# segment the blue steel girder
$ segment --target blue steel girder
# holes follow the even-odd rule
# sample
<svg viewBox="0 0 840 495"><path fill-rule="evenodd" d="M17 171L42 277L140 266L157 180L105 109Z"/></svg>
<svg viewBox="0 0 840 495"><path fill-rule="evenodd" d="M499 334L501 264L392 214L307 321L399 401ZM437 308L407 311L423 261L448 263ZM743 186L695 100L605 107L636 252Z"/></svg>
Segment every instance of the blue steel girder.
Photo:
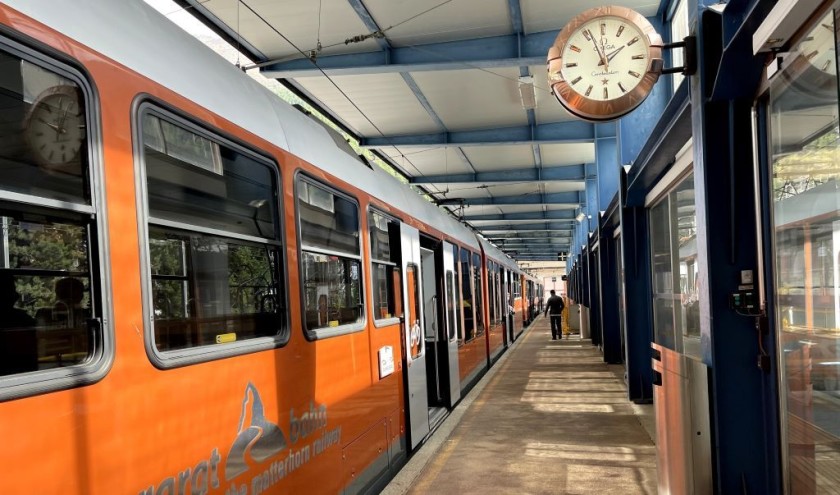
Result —
<svg viewBox="0 0 840 495"><path fill-rule="evenodd" d="M487 197L477 198L463 198L458 201L466 206L477 205L509 205L532 204L564 204L576 206L586 202L583 192L573 191L568 192L550 193L524 194L508 196Z"/></svg>
<svg viewBox="0 0 840 495"><path fill-rule="evenodd" d="M501 221L516 220L572 220L575 216L574 210L570 209L566 210L561 210L543 211L497 214L466 215L462 218L467 221L493 221L497 220Z"/></svg>
<svg viewBox="0 0 840 495"><path fill-rule="evenodd" d="M457 146L507 145L541 143L569 143L594 142L596 136L594 124L578 120L523 126L518 126L490 129L473 130L426 134L384 136L361 138L359 145L363 148L380 148L396 146L403 148L430 148L457 145ZM598 138L609 137L607 129L599 129Z"/></svg>
<svg viewBox="0 0 840 495"><path fill-rule="evenodd" d="M542 232L555 231L571 233L573 229L572 223L568 221L549 221L545 222L539 222L523 224L510 224L482 226L481 227L473 226L476 230L483 232L503 232L507 233L520 232ZM487 234L482 234L486 236Z"/></svg>
<svg viewBox="0 0 840 495"><path fill-rule="evenodd" d="M287 79L326 75L331 76L450 70L469 68L482 69L544 65L548 50L556 38L557 30L528 34L514 34L404 47L391 47L383 51L325 56L316 59L317 65L306 58L302 58L263 66L260 70L266 77Z"/></svg>
<svg viewBox="0 0 840 495"><path fill-rule="evenodd" d="M560 238L570 241L572 237L571 229L566 231L548 232L541 234L532 232L528 233L486 234L485 235L486 239L492 242L517 241L523 242L528 241L551 240L549 239Z"/></svg>
<svg viewBox="0 0 840 495"><path fill-rule="evenodd" d="M552 180L584 181L586 164L548 167L540 169L533 168L525 169L515 169L486 172L451 174L427 175L420 177L413 177L408 180L410 184L474 183L495 182L547 181Z"/></svg>

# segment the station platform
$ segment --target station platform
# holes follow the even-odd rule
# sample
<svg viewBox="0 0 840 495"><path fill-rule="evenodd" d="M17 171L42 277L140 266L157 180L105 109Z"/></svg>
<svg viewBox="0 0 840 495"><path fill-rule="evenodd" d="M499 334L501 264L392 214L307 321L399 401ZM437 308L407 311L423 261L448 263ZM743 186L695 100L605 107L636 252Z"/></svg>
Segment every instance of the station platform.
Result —
<svg viewBox="0 0 840 495"><path fill-rule="evenodd" d="M540 315L461 402L428 441L412 457L401 471L381 493L388 495L415 494L617 494L656 494L657 483L653 405L636 405L627 399L622 366L605 364L599 351L587 340L574 335L552 341L548 319Z"/></svg>

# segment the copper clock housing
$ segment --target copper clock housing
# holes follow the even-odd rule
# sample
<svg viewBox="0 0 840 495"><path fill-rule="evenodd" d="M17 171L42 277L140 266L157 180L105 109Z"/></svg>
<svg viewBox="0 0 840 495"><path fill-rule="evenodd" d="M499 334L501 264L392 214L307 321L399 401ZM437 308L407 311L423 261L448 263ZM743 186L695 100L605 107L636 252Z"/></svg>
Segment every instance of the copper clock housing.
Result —
<svg viewBox="0 0 840 495"><path fill-rule="evenodd" d="M571 19L558 35L553 45L549 50L547 58L548 81L552 92L564 108L574 115L584 120L599 122L614 120L625 115L640 105L649 94L660 76L663 67L662 52L663 41L661 37L643 15L629 8L618 6L602 6L587 10ZM599 18L621 18L627 23L635 26L646 38L648 57L647 67L638 84L632 89L618 98L606 100L591 99L575 91L562 75L564 48L570 38L581 26Z"/></svg>

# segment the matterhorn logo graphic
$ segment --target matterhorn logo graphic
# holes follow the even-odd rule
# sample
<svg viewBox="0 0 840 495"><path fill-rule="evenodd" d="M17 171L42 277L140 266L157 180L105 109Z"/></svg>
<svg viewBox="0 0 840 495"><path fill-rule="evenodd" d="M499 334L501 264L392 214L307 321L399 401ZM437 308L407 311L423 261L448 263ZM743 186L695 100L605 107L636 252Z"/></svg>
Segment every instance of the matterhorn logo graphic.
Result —
<svg viewBox="0 0 840 495"><path fill-rule="evenodd" d="M237 438L232 445L225 464L225 479L229 481L248 470L246 455L250 455L254 461L261 462L285 449L287 445L285 437L281 429L275 424L270 422L265 418L263 405L257 389L250 381L246 387L243 400L242 409Z"/></svg>

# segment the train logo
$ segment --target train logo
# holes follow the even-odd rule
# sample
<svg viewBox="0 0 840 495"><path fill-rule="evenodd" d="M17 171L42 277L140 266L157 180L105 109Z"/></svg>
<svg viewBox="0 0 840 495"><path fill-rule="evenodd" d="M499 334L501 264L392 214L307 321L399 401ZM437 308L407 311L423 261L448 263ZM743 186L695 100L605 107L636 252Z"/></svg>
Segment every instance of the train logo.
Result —
<svg viewBox="0 0 840 495"><path fill-rule="evenodd" d="M229 481L249 469L245 458L248 453L254 461L261 462L277 454L287 447L286 438L278 425L270 422L265 418L264 409L259 393L255 386L249 382L245 389L239 426L238 434L229 451L225 465L225 479Z"/></svg>

